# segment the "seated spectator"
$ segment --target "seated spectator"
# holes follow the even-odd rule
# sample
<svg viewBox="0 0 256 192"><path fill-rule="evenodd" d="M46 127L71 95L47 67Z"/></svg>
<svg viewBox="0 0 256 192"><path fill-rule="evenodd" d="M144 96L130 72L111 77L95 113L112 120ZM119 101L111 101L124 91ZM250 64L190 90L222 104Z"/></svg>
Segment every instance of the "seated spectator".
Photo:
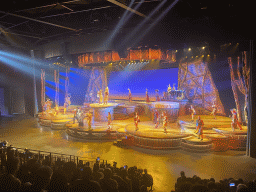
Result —
<svg viewBox="0 0 256 192"><path fill-rule="evenodd" d="M181 188L180 187L180 185L186 182L187 179L183 170L182 172L181 170L180 175L182 176L177 179L177 183L175 185L175 189ZM194 181L192 182L192 181L192 179L189 179L190 181L191 182L193 183L194 183Z"/></svg>
<svg viewBox="0 0 256 192"><path fill-rule="evenodd" d="M84 167L84 169L82 173L82 179L79 179L73 182L70 188L70 192L102 192L101 187L98 182L90 180L92 179L92 171L90 167Z"/></svg>
<svg viewBox="0 0 256 192"><path fill-rule="evenodd" d="M118 183L113 179L112 178L112 173L111 169L107 168L105 170L104 168L103 175L104 173L104 178L100 180L100 184L103 191L104 192L116 192L120 191L118 189Z"/></svg>
<svg viewBox="0 0 256 192"><path fill-rule="evenodd" d="M207 187L202 185L197 184L193 186L192 186L190 190L190 192L210 192L210 191Z"/></svg>
<svg viewBox="0 0 256 192"><path fill-rule="evenodd" d="M208 182L207 186L210 191L215 190L213 189L217 189L217 187L215 183L216 182L211 181L209 182Z"/></svg>
<svg viewBox="0 0 256 192"><path fill-rule="evenodd" d="M3 172L4 172L4 168L6 165L6 157L5 152L3 147L1 147L0 150L0 156L1 164L0 171Z"/></svg>
<svg viewBox="0 0 256 192"><path fill-rule="evenodd" d="M20 179L21 182L24 183L29 182L30 178L29 170L27 164L22 164L24 165L20 166L19 170L17 172L17 178Z"/></svg>
<svg viewBox="0 0 256 192"><path fill-rule="evenodd" d="M113 174L112 178L117 181L118 185L118 190L121 192L131 192L131 190L127 182L122 179L121 177L116 174Z"/></svg>
<svg viewBox="0 0 256 192"><path fill-rule="evenodd" d="M147 169L144 169L144 174L142 176L142 185L146 185L144 186L149 187L153 186L153 178L149 173L148 175Z"/></svg>
<svg viewBox="0 0 256 192"><path fill-rule="evenodd" d="M47 191L50 192L56 192L54 191L59 192L57 191L63 192L67 192L68 190L68 185L67 180L65 176L63 171L56 170L55 172L54 170L53 176L52 174L51 180L48 187L47 186Z"/></svg>
<svg viewBox="0 0 256 192"><path fill-rule="evenodd" d="M8 158L8 159L6 163L6 174L2 175L1 174L0 181L0 191L19 191L21 186L21 181L17 178L14 176L17 170L18 170L19 164L19 159L17 157Z"/></svg>
<svg viewBox="0 0 256 192"><path fill-rule="evenodd" d="M121 168L120 169L120 177L127 183L129 187L129 191L132 191L132 181L128 176L127 169L124 169L123 167Z"/></svg>
<svg viewBox="0 0 256 192"><path fill-rule="evenodd" d="M248 186L248 191L256 191L256 183L252 181L250 181L249 183L248 181L247 188Z"/></svg>
<svg viewBox="0 0 256 192"><path fill-rule="evenodd" d="M34 184L34 180L36 179L36 174L38 170L41 166L39 162L35 159L30 159L29 161L28 159L27 166L30 173L29 176L29 182L32 184Z"/></svg>
<svg viewBox="0 0 256 192"><path fill-rule="evenodd" d="M244 184L238 184L236 191L237 192L249 192L248 189L248 187ZM256 190L255 188L254 190Z"/></svg>
<svg viewBox="0 0 256 192"><path fill-rule="evenodd" d="M130 179L131 177L132 183L132 188L133 192L139 192L140 190L141 185L141 181L139 179L137 172L137 168L135 165L134 167L130 167L128 170L128 175Z"/></svg>
<svg viewBox="0 0 256 192"><path fill-rule="evenodd" d="M52 174L53 174L53 170L48 166L41 166L34 175L34 177L32 185L29 189L28 191L39 192L45 191L45 190L48 186L51 180Z"/></svg>
<svg viewBox="0 0 256 192"><path fill-rule="evenodd" d="M192 184L187 182L183 182L183 184L182 182L177 190L177 192L186 192L190 191L190 190L192 186Z"/></svg>
<svg viewBox="0 0 256 192"><path fill-rule="evenodd" d="M148 192L147 187L144 185L142 185L140 189L140 192Z"/></svg>
<svg viewBox="0 0 256 192"><path fill-rule="evenodd" d="M77 178L78 180L77 175L77 171L76 164L73 162L67 162L65 163L64 164L62 169L64 172L64 174L66 178L68 183L70 183L76 180Z"/></svg>
<svg viewBox="0 0 256 192"><path fill-rule="evenodd" d="M50 156L49 158L49 156L45 156L45 158L42 162L42 165L51 166Z"/></svg>
<svg viewBox="0 0 256 192"><path fill-rule="evenodd" d="M93 168L93 172L92 176L93 180L99 182L101 178L102 179L104 178L103 169L102 172L99 172L99 168L100 170L99 165L98 163L95 163Z"/></svg>

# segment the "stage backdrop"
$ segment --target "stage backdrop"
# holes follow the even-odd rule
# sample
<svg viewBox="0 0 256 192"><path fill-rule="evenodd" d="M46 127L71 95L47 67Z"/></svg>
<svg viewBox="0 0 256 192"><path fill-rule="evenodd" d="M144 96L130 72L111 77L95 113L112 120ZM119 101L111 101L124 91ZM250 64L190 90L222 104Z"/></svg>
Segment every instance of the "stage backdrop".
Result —
<svg viewBox="0 0 256 192"><path fill-rule="evenodd" d="M178 82L178 68L172 68L170 69L159 69L153 70L131 71L119 71L110 73L109 80L108 84L110 92L110 99L128 99L128 88L130 89L132 94L133 100L145 100L145 96L146 88L148 89L149 95L151 101L155 101L155 90L158 89L160 97L162 98L164 90L166 93L169 83L172 88L175 82L177 90Z"/></svg>

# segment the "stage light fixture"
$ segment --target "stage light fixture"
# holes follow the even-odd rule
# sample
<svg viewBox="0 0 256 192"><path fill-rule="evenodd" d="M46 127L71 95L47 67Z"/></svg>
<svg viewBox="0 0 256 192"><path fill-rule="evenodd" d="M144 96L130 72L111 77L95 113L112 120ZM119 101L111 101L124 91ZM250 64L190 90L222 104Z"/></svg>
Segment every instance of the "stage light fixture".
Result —
<svg viewBox="0 0 256 192"><path fill-rule="evenodd" d="M205 47L202 47L202 49L205 49Z"/></svg>
<svg viewBox="0 0 256 192"><path fill-rule="evenodd" d="M188 51L191 51L191 48L189 48Z"/></svg>

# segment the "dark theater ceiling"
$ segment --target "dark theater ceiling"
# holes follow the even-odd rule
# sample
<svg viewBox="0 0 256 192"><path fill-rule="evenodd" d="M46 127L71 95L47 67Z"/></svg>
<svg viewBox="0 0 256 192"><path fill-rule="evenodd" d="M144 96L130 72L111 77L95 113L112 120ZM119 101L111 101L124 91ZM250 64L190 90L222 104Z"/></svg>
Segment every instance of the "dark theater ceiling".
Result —
<svg viewBox="0 0 256 192"><path fill-rule="evenodd" d="M245 11L249 5L244 2L219 0L215 1L195 0L191 1L185 0L179 0L167 13L166 8L176 1L172 0L92 0L46 0L42 1L30 0L9 0L0 5L0 44L8 45L14 40L27 45L39 45L57 39L84 34L101 32L108 30L113 30L122 17L127 8L132 3L131 9L126 17L131 13L133 13L126 23L119 29L119 33L129 28L138 26L143 20L147 19L146 26L149 26L157 22L155 29L160 28L159 36L164 35L173 39L177 39L182 42L200 39L202 36L209 39L248 39L250 31L245 29L248 24L247 17L251 11ZM155 9L160 3L165 3L162 7L156 10ZM155 14L151 17L148 16L155 10ZM135 13L135 7L139 7ZM172 27L164 27L168 25ZM165 15L162 14L166 11Z"/></svg>

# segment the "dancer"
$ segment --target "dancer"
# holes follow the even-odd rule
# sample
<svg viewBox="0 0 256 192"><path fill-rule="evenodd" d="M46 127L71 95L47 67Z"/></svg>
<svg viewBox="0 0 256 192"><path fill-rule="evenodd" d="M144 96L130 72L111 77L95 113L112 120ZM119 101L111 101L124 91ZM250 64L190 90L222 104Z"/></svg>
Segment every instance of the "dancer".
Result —
<svg viewBox="0 0 256 192"><path fill-rule="evenodd" d="M236 109L232 109L230 110L232 114L232 118L231 127L234 132L237 127L238 126L240 130L243 130L241 125L238 121L237 117L237 113Z"/></svg>
<svg viewBox="0 0 256 192"><path fill-rule="evenodd" d="M198 135L198 139L202 138L200 139L203 140L203 128L204 124L203 119L202 121L199 115L198 118L196 121L196 129L195 133Z"/></svg>
<svg viewBox="0 0 256 192"><path fill-rule="evenodd" d="M131 91L128 87L129 94L128 99L129 97L129 102L132 102L132 96Z"/></svg>
<svg viewBox="0 0 256 192"><path fill-rule="evenodd" d="M212 106L212 110L211 115L215 116L214 117L215 120L216 118L217 109L216 102L214 101Z"/></svg>
<svg viewBox="0 0 256 192"><path fill-rule="evenodd" d="M109 111L108 113L108 117L107 115L108 123L108 129L111 130L112 129L111 125L112 121L111 113Z"/></svg>
<svg viewBox="0 0 256 192"><path fill-rule="evenodd" d="M52 102L50 99L47 99L46 103L45 101L46 107L46 111L49 112L51 110Z"/></svg>
<svg viewBox="0 0 256 192"><path fill-rule="evenodd" d="M148 89L146 89L146 101L147 103L150 102L148 93Z"/></svg>
<svg viewBox="0 0 256 192"><path fill-rule="evenodd" d="M169 98L170 100L171 94L172 89L170 85L170 83L167 89L168 100Z"/></svg>
<svg viewBox="0 0 256 192"><path fill-rule="evenodd" d="M107 106L108 102L109 90L109 88L107 87L105 88L104 97L104 104L106 104Z"/></svg>
<svg viewBox="0 0 256 192"><path fill-rule="evenodd" d="M195 109L194 108L192 104L189 109L191 114L192 121L194 121L194 116L196 113Z"/></svg>
<svg viewBox="0 0 256 192"><path fill-rule="evenodd" d="M101 90L97 93L99 93L99 104L102 104L103 99L102 90Z"/></svg>
<svg viewBox="0 0 256 192"><path fill-rule="evenodd" d="M171 94L172 92L171 97L175 99L176 97L175 93L176 95L176 90L175 85L177 84L173 83L173 87L171 92Z"/></svg>
<svg viewBox="0 0 256 192"><path fill-rule="evenodd" d="M76 118L77 120L77 115L78 107L75 109L74 110L73 123L74 125L75 123Z"/></svg>
<svg viewBox="0 0 256 192"><path fill-rule="evenodd" d="M139 130L138 126L138 122L140 122L140 118L137 113L136 111L134 119L135 129L137 132Z"/></svg>
<svg viewBox="0 0 256 192"><path fill-rule="evenodd" d="M158 112L156 109L154 112L154 120L155 128L158 128L159 124L160 117Z"/></svg>
<svg viewBox="0 0 256 192"><path fill-rule="evenodd" d="M164 112L162 113L163 121L163 125L164 131L167 135L167 121L168 121L166 112Z"/></svg>
<svg viewBox="0 0 256 192"><path fill-rule="evenodd" d="M155 90L156 94L156 101L160 101L159 90L157 89Z"/></svg>
<svg viewBox="0 0 256 192"><path fill-rule="evenodd" d="M64 109L63 113L65 116L67 109L67 103L65 101L64 105Z"/></svg>
<svg viewBox="0 0 256 192"><path fill-rule="evenodd" d="M65 99L65 103L67 104L67 109L71 104L71 95L69 93L68 95Z"/></svg>
<svg viewBox="0 0 256 192"><path fill-rule="evenodd" d="M88 129L91 130L92 128L91 124L92 126L92 119L93 115L92 112L90 112L86 113L86 117L85 115L87 121Z"/></svg>

